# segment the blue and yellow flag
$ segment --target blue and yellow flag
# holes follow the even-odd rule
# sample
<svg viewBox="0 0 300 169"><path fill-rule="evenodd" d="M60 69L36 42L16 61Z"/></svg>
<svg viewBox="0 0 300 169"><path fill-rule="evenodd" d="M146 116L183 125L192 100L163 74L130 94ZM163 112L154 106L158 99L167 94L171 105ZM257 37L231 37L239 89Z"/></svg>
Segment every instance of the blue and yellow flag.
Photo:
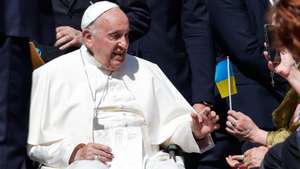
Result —
<svg viewBox="0 0 300 169"><path fill-rule="evenodd" d="M218 63L216 67L215 80L218 90L222 98L228 97L229 95L233 95L237 93L236 83L232 68L231 61L230 63L229 59L225 59ZM229 62L229 66L228 64Z"/></svg>

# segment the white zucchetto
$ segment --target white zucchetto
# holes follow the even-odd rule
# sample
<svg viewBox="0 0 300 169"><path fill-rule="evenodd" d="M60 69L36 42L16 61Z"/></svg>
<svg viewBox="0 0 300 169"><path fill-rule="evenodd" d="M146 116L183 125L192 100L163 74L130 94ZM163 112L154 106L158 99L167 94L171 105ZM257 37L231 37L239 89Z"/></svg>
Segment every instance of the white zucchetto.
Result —
<svg viewBox="0 0 300 169"><path fill-rule="evenodd" d="M84 13L82 18L81 25L81 29L83 29L87 27L93 22L100 16L107 11L113 8L118 7L120 7L116 4L111 2L105 1L99 1L101 2L97 2L89 6Z"/></svg>

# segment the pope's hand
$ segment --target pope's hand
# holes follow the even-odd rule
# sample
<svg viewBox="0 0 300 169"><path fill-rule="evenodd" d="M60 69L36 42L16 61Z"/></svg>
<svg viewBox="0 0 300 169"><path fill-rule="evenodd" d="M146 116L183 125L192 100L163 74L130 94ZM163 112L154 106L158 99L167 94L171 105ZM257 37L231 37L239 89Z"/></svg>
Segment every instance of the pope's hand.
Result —
<svg viewBox="0 0 300 169"><path fill-rule="evenodd" d="M105 164L108 162L112 161L112 160L114 157L112 153L112 152L111 148L102 144L88 143L90 144L85 145L85 146L78 150L75 156L75 160L99 160Z"/></svg>
<svg viewBox="0 0 300 169"><path fill-rule="evenodd" d="M202 110L203 111L197 112L192 112L191 117L192 115L192 130L194 135L197 139L201 139L205 138L208 134L219 128L219 124L216 122L219 120L219 116L213 111L208 107L207 107Z"/></svg>

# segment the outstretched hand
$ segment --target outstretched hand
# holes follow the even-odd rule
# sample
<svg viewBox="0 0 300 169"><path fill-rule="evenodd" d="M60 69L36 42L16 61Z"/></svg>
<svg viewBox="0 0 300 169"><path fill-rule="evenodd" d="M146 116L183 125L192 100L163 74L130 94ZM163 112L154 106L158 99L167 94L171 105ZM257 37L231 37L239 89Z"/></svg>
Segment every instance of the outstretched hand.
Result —
<svg viewBox="0 0 300 169"><path fill-rule="evenodd" d="M246 169L249 167L243 163L244 157L244 155L229 155L229 156L225 158L229 166L234 169Z"/></svg>
<svg viewBox="0 0 300 169"><path fill-rule="evenodd" d="M230 167L234 169L245 169L256 168L260 166L264 157L268 150L269 150L270 146L258 146L260 147L255 147L248 150L242 155L228 155L230 156L226 157L226 160Z"/></svg>
<svg viewBox="0 0 300 169"><path fill-rule="evenodd" d="M203 111L197 112L192 112L191 116L192 118L192 129L194 136L198 139L202 139L206 137L207 135L220 127L218 123L216 122L219 120L219 116L213 111L208 107L207 107L202 110Z"/></svg>

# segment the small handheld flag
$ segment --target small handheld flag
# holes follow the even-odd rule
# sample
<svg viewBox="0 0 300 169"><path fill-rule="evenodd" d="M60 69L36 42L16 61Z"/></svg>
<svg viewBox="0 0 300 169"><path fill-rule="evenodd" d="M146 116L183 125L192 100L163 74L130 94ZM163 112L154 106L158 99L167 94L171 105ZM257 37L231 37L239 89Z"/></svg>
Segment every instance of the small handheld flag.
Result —
<svg viewBox="0 0 300 169"><path fill-rule="evenodd" d="M232 68L231 63L229 60L229 57L227 57L227 59L222 61L217 64L216 69L215 78L215 82L217 86L219 92L221 96L221 98L229 97L229 103L230 109L232 109L231 96L237 93L237 90L236 83Z"/></svg>
<svg viewBox="0 0 300 169"><path fill-rule="evenodd" d="M43 65L44 64L45 64L44 60L41 57L41 53L33 42L29 42L30 51L31 55L32 66L33 70Z"/></svg>

